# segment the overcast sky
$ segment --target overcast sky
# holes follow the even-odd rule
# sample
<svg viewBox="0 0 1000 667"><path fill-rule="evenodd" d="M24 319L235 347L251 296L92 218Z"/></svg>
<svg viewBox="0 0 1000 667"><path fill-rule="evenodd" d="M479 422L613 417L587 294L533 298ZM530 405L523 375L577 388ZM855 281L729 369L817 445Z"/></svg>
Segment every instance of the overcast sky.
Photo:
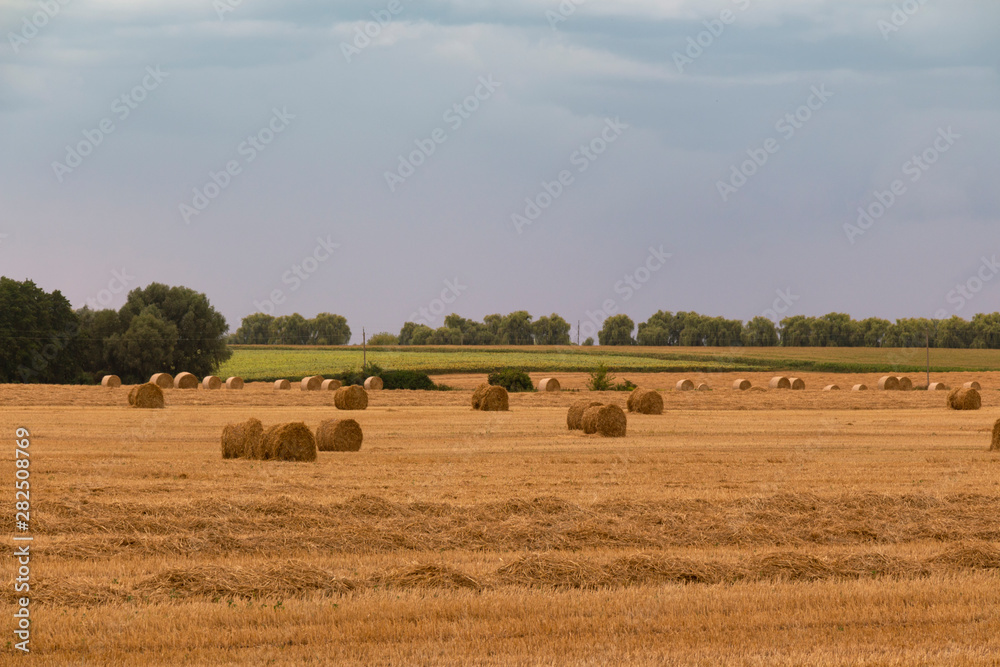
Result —
<svg viewBox="0 0 1000 667"><path fill-rule="evenodd" d="M391 1L318 3L222 0L7 2L0 5L0 274L62 291L75 305L121 306L128 289L156 281L203 290L236 330L242 317L261 308L277 314L335 312L347 317L357 343L362 329L395 332L423 308L436 328L450 311L469 318L518 309L598 322L606 305L640 322L659 309L733 317L846 312L858 317L964 316L1000 310L1000 280L991 259L1000 252L1000 4L992 1L759 0L635 0Z"/></svg>

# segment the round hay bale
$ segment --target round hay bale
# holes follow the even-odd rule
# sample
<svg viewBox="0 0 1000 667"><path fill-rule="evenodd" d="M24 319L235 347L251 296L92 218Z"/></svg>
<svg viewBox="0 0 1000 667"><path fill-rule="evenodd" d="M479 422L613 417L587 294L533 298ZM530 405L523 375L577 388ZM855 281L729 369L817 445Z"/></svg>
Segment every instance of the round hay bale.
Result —
<svg viewBox="0 0 1000 667"><path fill-rule="evenodd" d="M636 389L630 397L632 404L628 411L641 414L652 415L661 415L663 412L663 399L660 393L654 390L640 389Z"/></svg>
<svg viewBox="0 0 1000 667"><path fill-rule="evenodd" d="M677 391L691 391L695 390L695 386L694 382L689 379L684 379L677 382L675 386Z"/></svg>
<svg viewBox="0 0 1000 667"><path fill-rule="evenodd" d="M312 432L303 422L274 425L265 432L263 440L264 459L299 462L309 462L317 460L317 449L315 437Z"/></svg>
<svg viewBox="0 0 1000 667"><path fill-rule="evenodd" d="M948 404L951 409L956 410L979 410L982 406L982 401L980 393L974 389L958 388L949 392L948 399Z"/></svg>
<svg viewBox="0 0 1000 667"><path fill-rule="evenodd" d="M321 391L333 391L341 388L343 383L339 380L333 379L325 379L321 384Z"/></svg>
<svg viewBox="0 0 1000 667"><path fill-rule="evenodd" d="M867 385L863 384L858 384L853 386L852 391L867 391L868 389Z"/></svg>
<svg viewBox="0 0 1000 667"><path fill-rule="evenodd" d="M202 388L209 390L220 390L223 384L221 378L214 376L206 376L202 382Z"/></svg>
<svg viewBox="0 0 1000 667"><path fill-rule="evenodd" d="M172 375L168 373L157 373L152 375L149 382L158 386L162 389L169 389L174 387L174 379Z"/></svg>
<svg viewBox="0 0 1000 667"><path fill-rule="evenodd" d="M823 391L839 391L841 388L837 385L833 384L835 385L829 385L824 388Z"/></svg>
<svg viewBox="0 0 1000 667"><path fill-rule="evenodd" d="M748 380L744 379L739 379L733 382L733 390L740 391L747 391L752 387L752 383Z"/></svg>
<svg viewBox="0 0 1000 667"><path fill-rule="evenodd" d="M927 389L929 391L948 391L949 389L945 383L941 382L932 382Z"/></svg>
<svg viewBox="0 0 1000 667"><path fill-rule="evenodd" d="M538 391L543 392L557 392L561 390L561 386L558 380L554 378L543 378L538 385Z"/></svg>
<svg viewBox="0 0 1000 667"><path fill-rule="evenodd" d="M913 383L911 379L905 376L897 376L898 384L898 390L903 391L913 391Z"/></svg>
<svg viewBox="0 0 1000 667"><path fill-rule="evenodd" d="M334 403L336 408L342 410L365 410L368 406L368 396L367 392L363 387L356 385L351 385L337 390L334 396Z"/></svg>
<svg viewBox="0 0 1000 667"><path fill-rule="evenodd" d="M779 376L771 379L769 383L769 389L791 389L791 382L789 378L781 376Z"/></svg>
<svg viewBox="0 0 1000 667"><path fill-rule="evenodd" d="M711 387L706 383L702 383L698 385L697 390L700 391L711 391Z"/></svg>
<svg viewBox="0 0 1000 667"><path fill-rule="evenodd" d="M995 423L993 428L991 444L990 451L996 451L1000 450L1000 418Z"/></svg>
<svg viewBox="0 0 1000 667"><path fill-rule="evenodd" d="M133 386L128 395L128 402L130 406L142 409L161 409L165 407L163 390L158 385L151 383Z"/></svg>
<svg viewBox="0 0 1000 667"><path fill-rule="evenodd" d="M242 458L258 459L263 457L263 427L261 421L255 418L250 418L245 422L238 424L229 424L223 430L221 440L223 459Z"/></svg>
<svg viewBox="0 0 1000 667"><path fill-rule="evenodd" d="M893 376L883 376L878 383L878 389L884 391L894 391L899 390L899 381L897 377Z"/></svg>
<svg viewBox="0 0 1000 667"><path fill-rule="evenodd" d="M489 384L483 383L475 389L471 398L471 405L474 410L479 410L481 405L482 400L490 386Z"/></svg>
<svg viewBox="0 0 1000 667"><path fill-rule="evenodd" d="M118 376L114 375L107 375L102 378L101 385L106 388L119 388L122 384L121 380Z"/></svg>
<svg viewBox="0 0 1000 667"><path fill-rule="evenodd" d="M622 437L626 436L627 420L625 413L617 405L602 405L588 408L584 411L582 419L583 431L587 434L598 434L604 437Z"/></svg>
<svg viewBox="0 0 1000 667"><path fill-rule="evenodd" d="M503 387L499 386L490 386L486 391L482 398L479 409L483 411L509 411L509 399L507 390Z"/></svg>
<svg viewBox="0 0 1000 667"><path fill-rule="evenodd" d="M799 378L790 378L791 389L797 391L805 390L806 386L804 381Z"/></svg>
<svg viewBox="0 0 1000 667"><path fill-rule="evenodd" d="M227 389L234 390L242 390L244 387L244 382L242 378L234 376L227 379L225 385Z"/></svg>
<svg viewBox="0 0 1000 667"><path fill-rule="evenodd" d="M274 381L274 390L290 390L291 386L290 381L286 379L282 379Z"/></svg>
<svg viewBox="0 0 1000 667"><path fill-rule="evenodd" d="M196 389L199 385L197 378L193 374L186 372L181 372L174 379L174 388L179 389Z"/></svg>
<svg viewBox="0 0 1000 667"><path fill-rule="evenodd" d="M982 387L980 383L975 381L970 382L963 383L963 388L970 389L974 389L978 391L982 391Z"/></svg>
<svg viewBox="0 0 1000 667"><path fill-rule="evenodd" d="M306 391L316 391L320 390L323 380L323 376L309 376L302 379L300 383L301 390Z"/></svg>
<svg viewBox="0 0 1000 667"><path fill-rule="evenodd" d="M374 376L366 378L364 382L364 389L368 391L375 391L382 390L384 386L383 380L381 378Z"/></svg>
<svg viewBox="0 0 1000 667"><path fill-rule="evenodd" d="M583 430L582 417L585 410L591 407L604 405L598 401L592 401L588 399L584 399L574 402L570 407L567 414L567 426L569 430Z"/></svg>
<svg viewBox="0 0 1000 667"><path fill-rule="evenodd" d="M358 421L351 419L331 419L323 421L317 429L316 440L319 451L332 451L355 452L361 449L363 438L363 433Z"/></svg>

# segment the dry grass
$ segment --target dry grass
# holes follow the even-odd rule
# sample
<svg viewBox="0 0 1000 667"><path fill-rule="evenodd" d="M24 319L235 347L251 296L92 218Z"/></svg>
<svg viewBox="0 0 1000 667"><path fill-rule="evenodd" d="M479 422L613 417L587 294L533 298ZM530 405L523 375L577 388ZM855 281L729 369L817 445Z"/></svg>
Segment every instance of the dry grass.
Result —
<svg viewBox="0 0 1000 667"><path fill-rule="evenodd" d="M365 448L353 456L322 455L311 465L220 458L218 437L224 426L256 415L267 424L302 421L311 429L332 416L329 392L274 392L270 384L252 383L242 392L177 392L168 411L129 411L120 396L99 387L0 387L0 430L30 427L33 483L35 660L44 664L499 664L991 664L1000 647L1000 453L987 448L1000 407L995 390L985 389L981 412L952 412L931 392L821 392L826 384L874 383L871 377L805 376L809 389L799 392L664 392L668 417L631 416L628 438L612 443L565 430L566 410L575 400L623 401L622 393L566 392L511 394L511 412L479 413L468 410L473 387L455 392L380 392L364 414ZM678 377L637 377L646 387L672 388ZM2 601L8 634L14 590L6 584ZM12 480L14 461L7 459L2 474ZM1000 377L980 377L986 387L1000 385Z"/></svg>

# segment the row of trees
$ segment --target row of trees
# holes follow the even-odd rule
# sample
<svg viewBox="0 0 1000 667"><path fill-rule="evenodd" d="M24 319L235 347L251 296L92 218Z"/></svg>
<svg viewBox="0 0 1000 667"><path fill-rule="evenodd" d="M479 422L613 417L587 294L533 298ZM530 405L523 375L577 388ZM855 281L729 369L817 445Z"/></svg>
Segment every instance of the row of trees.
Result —
<svg viewBox="0 0 1000 667"><path fill-rule="evenodd" d="M297 313L287 316L276 317L262 313L255 313L244 318L239 329L230 338L230 342L237 344L278 345L347 345L351 337L351 331L344 316L327 313L321 313L311 319L307 319Z"/></svg>
<svg viewBox="0 0 1000 667"><path fill-rule="evenodd" d="M126 303L120 310L73 310L68 300L58 291L47 293L30 281L20 282L0 277L0 382L45 383L91 383L104 374L117 374L126 382L139 382L159 371L174 373L187 371L200 375L210 374L231 355L225 337L228 327L225 318L212 307L205 295L184 287L170 287L156 283L129 293Z"/></svg>

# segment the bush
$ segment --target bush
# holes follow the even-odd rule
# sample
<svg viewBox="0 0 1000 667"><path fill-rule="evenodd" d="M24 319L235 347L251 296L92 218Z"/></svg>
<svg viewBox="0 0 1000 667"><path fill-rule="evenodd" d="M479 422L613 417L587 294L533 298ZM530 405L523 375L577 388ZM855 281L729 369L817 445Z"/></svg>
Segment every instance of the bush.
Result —
<svg viewBox="0 0 1000 667"><path fill-rule="evenodd" d="M623 391L630 392L637 388L637 385L629 380L625 379L622 383L618 383L614 385L613 389L616 391Z"/></svg>
<svg viewBox="0 0 1000 667"><path fill-rule="evenodd" d="M383 390L443 390L447 387L435 385L428 374L420 371L406 370L384 370L376 364L370 362L364 369L345 371L329 376L333 379L340 380L344 386L353 385L363 385L366 377L377 376L383 380Z"/></svg>
<svg viewBox="0 0 1000 667"><path fill-rule="evenodd" d="M533 383L529 376L526 372L516 369L507 368L498 370L488 375L488 384L503 387L509 392L527 392L534 391Z"/></svg>
<svg viewBox="0 0 1000 667"><path fill-rule="evenodd" d="M593 346L594 344L594 340L592 337L588 337L583 341L582 345L585 346Z"/></svg>
<svg viewBox="0 0 1000 667"><path fill-rule="evenodd" d="M587 384L588 388L593 391L607 391L612 389L615 377L611 375L605 365L601 362L597 367L590 375L590 379Z"/></svg>
<svg viewBox="0 0 1000 667"><path fill-rule="evenodd" d="M387 332L380 332L369 337L367 344L374 346L391 346L399 344L398 336Z"/></svg>

